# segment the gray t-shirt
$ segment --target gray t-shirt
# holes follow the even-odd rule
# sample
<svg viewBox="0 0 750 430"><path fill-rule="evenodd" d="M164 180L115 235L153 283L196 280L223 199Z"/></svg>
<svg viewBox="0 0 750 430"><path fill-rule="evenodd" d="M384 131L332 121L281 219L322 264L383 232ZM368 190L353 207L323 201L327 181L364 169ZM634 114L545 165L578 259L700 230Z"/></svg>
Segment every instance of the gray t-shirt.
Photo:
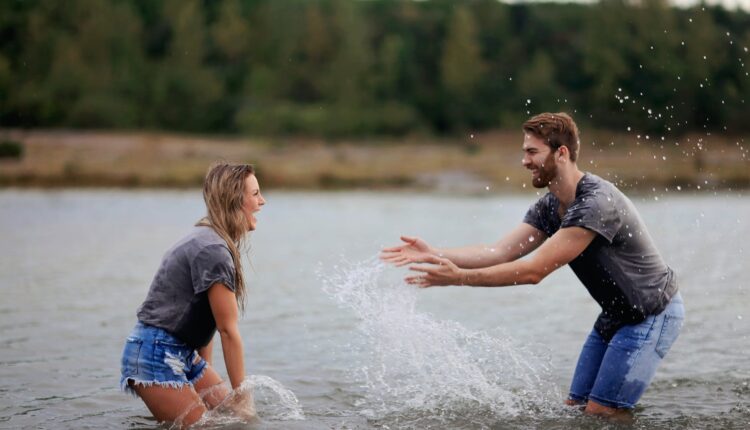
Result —
<svg viewBox="0 0 750 430"><path fill-rule="evenodd" d="M663 312L677 288L674 272L665 264L636 209L630 200L611 183L593 174L586 173L577 185L575 199L561 219L558 214L559 201L554 194L548 193L531 206L523 221L540 230L550 237L561 228L578 226L598 233L591 244L577 257L568 264L603 310L595 323L595 328L603 338L609 340L621 326L641 322L648 316Z"/></svg>
<svg viewBox="0 0 750 430"><path fill-rule="evenodd" d="M201 226L195 228L186 236L165 253L160 266L153 280L146 298L137 313L138 319L143 323L162 328L191 347L196 349L207 345L211 340L216 330L216 324L210 306L206 290L219 282L235 292L235 269L232 257L225 241L210 227Z"/></svg>

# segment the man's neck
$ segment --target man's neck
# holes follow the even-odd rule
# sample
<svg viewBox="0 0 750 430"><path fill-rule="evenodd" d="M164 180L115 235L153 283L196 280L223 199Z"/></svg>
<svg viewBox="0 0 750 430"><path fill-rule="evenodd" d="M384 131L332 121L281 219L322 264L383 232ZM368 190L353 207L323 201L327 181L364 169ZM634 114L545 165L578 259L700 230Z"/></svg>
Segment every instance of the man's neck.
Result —
<svg viewBox="0 0 750 430"><path fill-rule="evenodd" d="M548 186L550 192L554 194L562 205L566 208L575 200L577 186L579 182L584 175L584 173L578 169L576 165L572 164L566 169L559 169L557 178L554 179Z"/></svg>

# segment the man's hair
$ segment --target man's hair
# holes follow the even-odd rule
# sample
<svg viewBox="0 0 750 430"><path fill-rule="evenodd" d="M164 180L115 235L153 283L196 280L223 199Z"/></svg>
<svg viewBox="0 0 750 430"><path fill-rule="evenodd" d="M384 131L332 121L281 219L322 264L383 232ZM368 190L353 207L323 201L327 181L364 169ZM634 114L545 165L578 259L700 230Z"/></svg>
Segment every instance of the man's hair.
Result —
<svg viewBox="0 0 750 430"><path fill-rule="evenodd" d="M579 150L579 134L577 126L571 117L563 112L558 113L542 113L535 116L526 121L523 125L523 131L540 139L546 144L551 147L553 151L562 146L567 147L570 153L570 160L575 162L577 158Z"/></svg>

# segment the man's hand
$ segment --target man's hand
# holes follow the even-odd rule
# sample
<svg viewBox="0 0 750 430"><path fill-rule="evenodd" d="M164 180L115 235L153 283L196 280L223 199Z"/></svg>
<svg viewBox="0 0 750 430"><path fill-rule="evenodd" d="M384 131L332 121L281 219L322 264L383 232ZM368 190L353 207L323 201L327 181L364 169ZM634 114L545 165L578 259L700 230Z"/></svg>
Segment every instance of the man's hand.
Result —
<svg viewBox="0 0 750 430"><path fill-rule="evenodd" d="M383 249L379 256L382 261L393 264L398 267L415 262L419 262L426 257L433 256L435 252L426 242L421 239L414 237L402 236L401 240L405 243L402 245Z"/></svg>
<svg viewBox="0 0 750 430"><path fill-rule="evenodd" d="M415 285L424 288L434 286L461 285L465 285L468 279L466 270L460 268L448 259L439 257L432 255L427 255L412 262L427 263L431 265L421 266L410 266L410 270L423 273L420 275L414 275L408 276L404 279L408 284Z"/></svg>

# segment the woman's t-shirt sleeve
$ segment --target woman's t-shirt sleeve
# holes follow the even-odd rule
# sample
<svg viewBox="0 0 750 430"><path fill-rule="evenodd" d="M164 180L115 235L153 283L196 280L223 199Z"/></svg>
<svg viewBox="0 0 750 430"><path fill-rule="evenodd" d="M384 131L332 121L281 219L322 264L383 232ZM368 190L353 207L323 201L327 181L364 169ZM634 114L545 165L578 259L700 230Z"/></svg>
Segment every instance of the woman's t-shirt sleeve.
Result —
<svg viewBox="0 0 750 430"><path fill-rule="evenodd" d="M194 293L198 294L207 290L217 283L221 283L231 290L235 292L235 273L234 264L229 250L223 245L209 245L200 251L193 260L191 264L191 271Z"/></svg>

